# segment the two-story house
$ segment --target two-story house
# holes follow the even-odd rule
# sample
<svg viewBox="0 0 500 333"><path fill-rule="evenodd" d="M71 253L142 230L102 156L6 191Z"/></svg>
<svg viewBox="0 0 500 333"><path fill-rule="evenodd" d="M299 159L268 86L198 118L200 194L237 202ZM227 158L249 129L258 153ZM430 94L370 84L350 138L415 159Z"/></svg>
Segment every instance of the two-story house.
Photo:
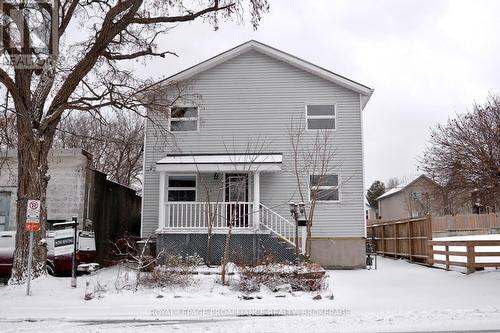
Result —
<svg viewBox="0 0 500 333"><path fill-rule="evenodd" d="M231 225L231 252L234 260L243 257L255 260L268 254L293 260L295 243L304 251L303 238L298 243L295 238L295 223L290 213L289 202L309 201L312 196L318 198L311 228L311 259L327 267L365 267L365 226L364 206L362 112L373 91L368 87L291 55L256 41L249 41L159 82L152 93L156 101L163 101L168 107L148 111L145 140L143 208L141 233L144 238L155 233L158 250L163 249L206 256L208 251L207 240L211 234L210 256L213 263L222 257L227 232ZM314 168L295 168L297 158L302 166L313 155L301 154L317 142L318 134L332 134L327 148L335 151L333 169L319 177ZM294 127L301 135L300 147L293 149L291 134Z"/></svg>
<svg viewBox="0 0 500 333"><path fill-rule="evenodd" d="M406 180L402 183L389 190L377 198L378 206L378 213L380 218L384 220L395 220L400 219L421 217L427 214L442 215L446 212L445 202L446 204L444 188L426 175L423 174Z"/></svg>

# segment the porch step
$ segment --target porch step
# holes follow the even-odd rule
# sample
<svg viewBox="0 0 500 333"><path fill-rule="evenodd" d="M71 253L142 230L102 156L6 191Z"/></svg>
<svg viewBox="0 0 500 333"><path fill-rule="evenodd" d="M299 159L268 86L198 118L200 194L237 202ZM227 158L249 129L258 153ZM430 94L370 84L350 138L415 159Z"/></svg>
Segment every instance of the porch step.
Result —
<svg viewBox="0 0 500 333"><path fill-rule="evenodd" d="M262 204L260 204L261 217L260 224L263 228L271 231L270 238L276 245L274 246L279 246L283 251L288 253L286 256L295 260L296 249L295 244L296 228L295 224L268 207Z"/></svg>

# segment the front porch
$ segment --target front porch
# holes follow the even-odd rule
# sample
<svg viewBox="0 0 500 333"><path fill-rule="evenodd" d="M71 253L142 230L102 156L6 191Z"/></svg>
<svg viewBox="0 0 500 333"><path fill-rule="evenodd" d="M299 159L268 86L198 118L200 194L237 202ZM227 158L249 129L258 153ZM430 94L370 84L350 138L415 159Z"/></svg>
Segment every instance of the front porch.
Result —
<svg viewBox="0 0 500 333"><path fill-rule="evenodd" d="M255 155L170 155L157 162L156 169L160 174L159 215L157 234L227 234L230 227L233 234L267 234L277 238L295 248L296 244L296 228L295 224L263 204L260 199L260 174L266 172L279 172L281 168L281 154L259 154ZM304 249L305 237L299 235L299 248Z"/></svg>

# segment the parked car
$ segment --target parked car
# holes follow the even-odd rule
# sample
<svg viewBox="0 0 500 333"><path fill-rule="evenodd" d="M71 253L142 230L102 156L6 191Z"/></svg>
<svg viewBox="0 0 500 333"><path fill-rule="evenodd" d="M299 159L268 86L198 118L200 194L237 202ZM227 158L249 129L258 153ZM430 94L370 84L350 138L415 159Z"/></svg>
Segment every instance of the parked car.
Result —
<svg viewBox="0 0 500 333"><path fill-rule="evenodd" d="M56 230L49 230L46 237L47 243L47 270L50 275L67 275L71 272L74 232L75 231L71 228ZM94 232L78 231L77 256L77 270L80 272L87 272L95 270L100 266L96 262L96 253ZM10 276L11 274L15 244L16 231L2 231L0 234L0 277L6 278Z"/></svg>

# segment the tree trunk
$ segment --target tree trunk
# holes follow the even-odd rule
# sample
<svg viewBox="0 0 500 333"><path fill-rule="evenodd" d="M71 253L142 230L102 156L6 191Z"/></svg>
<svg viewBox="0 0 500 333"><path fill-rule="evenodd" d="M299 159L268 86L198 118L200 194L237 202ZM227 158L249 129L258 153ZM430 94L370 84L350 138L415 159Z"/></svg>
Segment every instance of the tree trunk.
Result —
<svg viewBox="0 0 500 333"><path fill-rule="evenodd" d="M25 231L27 202L31 199L41 201L40 224L40 231L34 233L32 271L32 277L37 277L46 273L46 265L47 251L46 242L40 242L45 239L47 214L46 203L46 194L49 177L47 174L48 166L48 160L47 160L50 143L42 140L33 140L33 137L26 138L26 135L20 135L18 147L18 179L17 208L16 215L17 223L16 244L13 263L12 273L10 283L17 284L22 283L26 280L28 263L29 239L29 232Z"/></svg>
<svg viewBox="0 0 500 333"><path fill-rule="evenodd" d="M225 286L227 282L226 277L227 273L226 271L229 258L230 241L232 232L232 220L231 220L225 242L224 251L221 266L221 284Z"/></svg>

